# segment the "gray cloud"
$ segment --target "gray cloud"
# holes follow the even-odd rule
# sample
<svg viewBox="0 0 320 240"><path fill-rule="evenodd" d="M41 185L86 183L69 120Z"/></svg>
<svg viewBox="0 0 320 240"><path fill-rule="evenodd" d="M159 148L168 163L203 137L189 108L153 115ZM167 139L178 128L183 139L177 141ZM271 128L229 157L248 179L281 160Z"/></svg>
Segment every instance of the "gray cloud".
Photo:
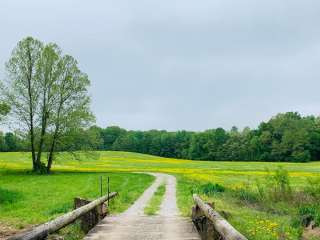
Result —
<svg viewBox="0 0 320 240"><path fill-rule="evenodd" d="M200 130L222 126L228 128L234 125L256 127L259 122L267 119L278 112L299 111L304 114L319 114L320 60L320 2L316 0L280 0L244 0L192 1L187 0L167 1L79 1L1 0L0 5L0 22L1 26L0 51L0 77L4 75L3 66L16 42L26 36L30 35L47 42L56 42L66 52L76 57L83 71L87 72L92 82L90 93L92 97L92 108L97 117L97 122L100 126L117 125L131 129L148 129L152 128L174 130L179 129Z"/></svg>

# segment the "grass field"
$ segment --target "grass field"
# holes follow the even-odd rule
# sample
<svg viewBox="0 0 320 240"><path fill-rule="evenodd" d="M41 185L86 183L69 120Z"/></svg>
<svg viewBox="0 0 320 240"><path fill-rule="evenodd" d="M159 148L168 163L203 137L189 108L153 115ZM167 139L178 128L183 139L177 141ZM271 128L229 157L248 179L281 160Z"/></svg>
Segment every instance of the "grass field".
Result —
<svg viewBox="0 0 320 240"><path fill-rule="evenodd" d="M160 185L158 189L157 189L155 193L146 207L145 206L144 213L147 215L154 215L160 210L160 206L166 189L165 184L161 184L163 185Z"/></svg>
<svg viewBox="0 0 320 240"><path fill-rule="evenodd" d="M228 220L245 235L250 239L262 240L273 239L299 239L302 228L293 224L293 209L282 206L283 211L269 211L240 202L229 193L234 189L238 189L244 186L253 186L255 182L265 179L268 175L280 166L288 170L292 187L299 189L304 187L307 183L307 179L314 179L320 176L320 162L302 163L276 163L254 162L215 162L169 159L135 153L115 152L98 152L88 155L83 155L80 160L74 160L70 155L60 154L54 166L55 175L49 176L37 176L26 174L25 171L31 169L30 157L29 153L0 153L0 192L9 191L14 202L2 201L0 208L0 221L15 224L17 218L21 219L22 224L32 224L40 222L66 211L70 206L73 196L92 197L99 195L98 176L105 172L112 172L104 175L111 175L113 180L112 188L121 192L129 192L127 196L121 196L118 201L126 204L119 210L118 203L114 203L114 211L124 210L145 188L152 181L152 177L144 175L134 175L129 172L163 172L175 175L178 180L178 205L183 215L189 216L192 204L192 193L197 192L209 201L214 201L217 209L228 213ZM207 183L218 183L230 191L209 195L201 194L201 186ZM37 205L44 207L37 213L28 214ZM89 186L97 186L93 191ZM69 192L61 194L67 188ZM129 187L130 191L125 190Z"/></svg>
<svg viewBox="0 0 320 240"><path fill-rule="evenodd" d="M89 199L94 199L100 196L100 176L103 176L103 191L106 192L106 179L110 176L110 190L115 191L120 193L117 197L110 201L110 210L114 213L121 212L128 208L142 193L152 182L155 177L144 174L122 173L107 172L103 173L77 172L67 171L57 172L47 176L41 176L28 173L22 169L16 170L7 166L0 165L0 240L1 238L1 232L2 228L9 229L12 231L25 228L31 225L38 224L46 221L71 210L73 207L73 201L74 197L78 196ZM67 239L78 239L82 236L77 226L69 226L63 233ZM0 160L1 164L11 160L16 161L16 156L21 157L20 153L6 154L6 158Z"/></svg>

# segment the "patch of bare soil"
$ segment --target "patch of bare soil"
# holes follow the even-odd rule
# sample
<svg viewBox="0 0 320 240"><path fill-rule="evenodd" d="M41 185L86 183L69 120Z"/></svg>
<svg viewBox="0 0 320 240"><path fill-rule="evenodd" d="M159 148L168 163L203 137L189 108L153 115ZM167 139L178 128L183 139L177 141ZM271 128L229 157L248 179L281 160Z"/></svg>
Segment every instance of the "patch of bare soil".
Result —
<svg viewBox="0 0 320 240"><path fill-rule="evenodd" d="M18 232L18 230L6 225L2 223L0 223L0 240L4 240Z"/></svg>
<svg viewBox="0 0 320 240"><path fill-rule="evenodd" d="M309 226L305 228L303 233L302 238L304 240L319 240L320 238L320 229L319 227L315 227L315 224L311 223L310 225L309 223Z"/></svg>

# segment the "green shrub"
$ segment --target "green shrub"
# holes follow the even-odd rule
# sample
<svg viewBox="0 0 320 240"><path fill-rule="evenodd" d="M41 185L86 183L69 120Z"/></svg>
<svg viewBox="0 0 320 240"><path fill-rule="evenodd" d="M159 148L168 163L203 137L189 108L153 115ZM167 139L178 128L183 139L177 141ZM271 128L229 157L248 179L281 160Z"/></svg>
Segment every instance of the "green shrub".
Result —
<svg viewBox="0 0 320 240"><path fill-rule="evenodd" d="M225 187L219 184L215 183L207 183L205 184L200 184L196 185L191 188L191 193L204 194L208 196L213 195L217 193L225 192Z"/></svg>
<svg viewBox="0 0 320 240"><path fill-rule="evenodd" d="M283 201L287 201L291 199L292 197L292 191L290 183L289 175L287 170L282 168L283 167L278 167L275 172L274 174L269 174L266 178L266 179L265 183L262 183L258 182L257 187L260 199L263 200L267 200L275 202Z"/></svg>
<svg viewBox="0 0 320 240"><path fill-rule="evenodd" d="M292 203L293 197L292 190L290 184L288 171L280 167L272 174L270 172L264 180L256 180L255 185L250 181L243 183L243 187L233 190L233 195L238 199L244 202L252 204L256 204L260 208L265 210L279 213L285 211L286 207L282 207ZM275 207L275 203L277 203L277 207Z"/></svg>
<svg viewBox="0 0 320 240"><path fill-rule="evenodd" d="M300 206L298 209L298 214L300 218L301 222L302 225L306 226L311 222L309 221L314 221L318 226L320 223L320 208L319 204L312 204L308 205Z"/></svg>
<svg viewBox="0 0 320 240"><path fill-rule="evenodd" d="M239 199L248 203L254 203L258 202L259 199L257 194L254 192L244 188L241 188L236 191L235 190L236 195Z"/></svg>
<svg viewBox="0 0 320 240"><path fill-rule="evenodd" d="M225 187L219 184L215 183L216 184L210 183L206 183L208 184L201 185L200 188L201 193L202 193L208 196L212 195L216 193L224 192L225 191Z"/></svg>
<svg viewBox="0 0 320 240"><path fill-rule="evenodd" d="M309 177L308 182L304 190L306 194L308 194L315 198L319 200L320 198L320 178L313 179L310 178Z"/></svg>

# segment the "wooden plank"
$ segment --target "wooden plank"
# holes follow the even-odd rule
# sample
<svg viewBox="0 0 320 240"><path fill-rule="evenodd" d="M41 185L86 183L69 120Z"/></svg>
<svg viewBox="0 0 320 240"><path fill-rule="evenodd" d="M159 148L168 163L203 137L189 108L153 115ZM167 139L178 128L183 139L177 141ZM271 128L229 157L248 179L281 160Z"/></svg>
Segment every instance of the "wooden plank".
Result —
<svg viewBox="0 0 320 240"><path fill-rule="evenodd" d="M220 216L220 214L209 206L209 205L202 201L202 200L197 194L193 194L193 198L196 204L201 210L206 217L212 222L216 231L226 240L247 240L247 238L237 231L230 223Z"/></svg>
<svg viewBox="0 0 320 240"><path fill-rule="evenodd" d="M106 204L102 204L95 207L95 208L81 216L78 220L80 220L81 224L80 223L81 229L84 233L88 233L93 227L107 215L107 209L105 205ZM74 209L77 209L92 202L92 201L85 199L77 197L74 200Z"/></svg>
<svg viewBox="0 0 320 240"><path fill-rule="evenodd" d="M96 207L102 204L108 200L116 196L118 194L115 192L111 193L111 194L103 196L93 201L88 204L81 207L61 216L53 220L33 228L28 231L15 235L7 239L10 240L35 240L42 239L46 238L49 234L53 233L66 226L73 222L83 215L90 211Z"/></svg>

